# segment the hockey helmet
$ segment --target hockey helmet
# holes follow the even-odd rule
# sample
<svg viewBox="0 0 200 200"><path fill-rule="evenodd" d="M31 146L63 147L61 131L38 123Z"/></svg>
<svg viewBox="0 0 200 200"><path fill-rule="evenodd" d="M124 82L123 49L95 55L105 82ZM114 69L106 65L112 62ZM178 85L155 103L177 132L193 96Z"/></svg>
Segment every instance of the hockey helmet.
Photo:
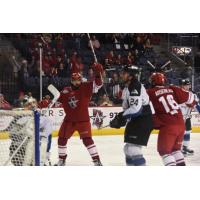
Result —
<svg viewBox="0 0 200 200"><path fill-rule="evenodd" d="M181 86L186 85L191 85L191 81L188 79L180 79L179 82L180 87Z"/></svg>
<svg viewBox="0 0 200 200"><path fill-rule="evenodd" d="M161 86L166 84L167 80L164 74L162 73L156 72L151 75L149 80L152 85L154 86L158 85L156 86Z"/></svg>
<svg viewBox="0 0 200 200"><path fill-rule="evenodd" d="M134 76L138 75L140 71L140 68L134 65L130 66L125 66L123 69L123 71L129 73L129 75Z"/></svg>
<svg viewBox="0 0 200 200"><path fill-rule="evenodd" d="M72 73L71 77L71 81L81 81L82 79L82 77L80 73L76 72L74 73Z"/></svg>

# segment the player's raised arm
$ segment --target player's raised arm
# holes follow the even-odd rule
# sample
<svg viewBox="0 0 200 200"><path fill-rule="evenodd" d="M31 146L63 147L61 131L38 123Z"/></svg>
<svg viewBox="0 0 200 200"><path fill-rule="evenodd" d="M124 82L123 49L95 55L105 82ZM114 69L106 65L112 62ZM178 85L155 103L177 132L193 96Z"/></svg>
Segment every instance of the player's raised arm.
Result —
<svg viewBox="0 0 200 200"><path fill-rule="evenodd" d="M92 68L94 72L95 75L93 83L93 93L99 92L98 91L103 85L103 80L102 76L104 72L103 66L102 65L98 63L94 63L92 66Z"/></svg>

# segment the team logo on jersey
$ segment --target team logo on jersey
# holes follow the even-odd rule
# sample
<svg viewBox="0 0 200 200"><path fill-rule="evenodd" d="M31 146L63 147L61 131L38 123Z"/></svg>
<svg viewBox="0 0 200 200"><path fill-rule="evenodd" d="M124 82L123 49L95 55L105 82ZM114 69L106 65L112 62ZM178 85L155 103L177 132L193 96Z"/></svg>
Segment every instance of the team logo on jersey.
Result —
<svg viewBox="0 0 200 200"><path fill-rule="evenodd" d="M107 116L103 116L103 112L101 110L93 109L93 116L89 117L93 120L93 123L92 124L96 126L98 128L100 128L103 124L103 119Z"/></svg>
<svg viewBox="0 0 200 200"><path fill-rule="evenodd" d="M69 97L69 99L68 103L72 109L75 109L77 106L77 102L80 101L76 99L74 95L73 97Z"/></svg>
<svg viewBox="0 0 200 200"><path fill-rule="evenodd" d="M137 90L135 88L132 92L131 90L131 95L138 95L139 94Z"/></svg>

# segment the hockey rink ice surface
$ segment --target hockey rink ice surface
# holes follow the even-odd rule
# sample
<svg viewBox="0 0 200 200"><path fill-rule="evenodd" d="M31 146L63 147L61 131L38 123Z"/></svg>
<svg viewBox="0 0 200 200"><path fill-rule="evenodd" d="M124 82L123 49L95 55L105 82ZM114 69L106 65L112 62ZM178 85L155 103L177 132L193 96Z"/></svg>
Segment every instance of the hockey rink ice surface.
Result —
<svg viewBox="0 0 200 200"><path fill-rule="evenodd" d="M123 139L123 135L113 135L111 136L94 136L93 138L97 147L99 153L101 158L102 164L105 166L125 166L125 161L123 151L123 145L124 147ZM68 146L67 153L68 151L68 156L66 164L68 166L86 166L93 165L90 158L89 154L79 138L80 137L72 137L68 142ZM162 161L158 154L156 149L157 145L157 134L152 134L149 141L148 146L143 148L143 152L147 162L147 165L152 166L163 166ZM194 150L194 155L189 155L185 157L187 165L192 166L200 166L200 133L192 133L191 136L190 148ZM52 142L51 160L54 165L57 161L57 138L54 138Z"/></svg>

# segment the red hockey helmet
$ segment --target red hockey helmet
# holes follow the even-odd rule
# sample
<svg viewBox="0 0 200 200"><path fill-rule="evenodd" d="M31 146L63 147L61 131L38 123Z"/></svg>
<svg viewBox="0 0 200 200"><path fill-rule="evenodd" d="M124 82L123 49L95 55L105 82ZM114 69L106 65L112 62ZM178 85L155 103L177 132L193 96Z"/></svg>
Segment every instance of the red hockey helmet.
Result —
<svg viewBox="0 0 200 200"><path fill-rule="evenodd" d="M165 85L165 84L167 80L164 74L162 73L157 72L153 73L150 77L150 83L155 86L156 85L160 86Z"/></svg>
<svg viewBox="0 0 200 200"><path fill-rule="evenodd" d="M71 77L71 81L81 81L82 79L82 77L80 73L76 72L74 73L72 73Z"/></svg>

